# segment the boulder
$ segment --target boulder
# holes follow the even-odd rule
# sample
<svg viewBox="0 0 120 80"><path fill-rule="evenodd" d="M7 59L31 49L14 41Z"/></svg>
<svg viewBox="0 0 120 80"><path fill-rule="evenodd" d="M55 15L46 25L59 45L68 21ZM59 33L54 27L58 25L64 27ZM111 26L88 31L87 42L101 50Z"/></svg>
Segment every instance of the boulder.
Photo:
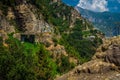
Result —
<svg viewBox="0 0 120 80"><path fill-rule="evenodd" d="M111 48L106 51L105 60L107 62L115 64L116 66L120 66L120 45L114 45L116 44L112 45L109 47Z"/></svg>
<svg viewBox="0 0 120 80"><path fill-rule="evenodd" d="M75 71L75 74L86 73L94 74L97 73L105 73L109 71L117 69L117 67L113 64L108 63L100 61L101 60L92 60L94 61L90 61L82 65L77 67Z"/></svg>

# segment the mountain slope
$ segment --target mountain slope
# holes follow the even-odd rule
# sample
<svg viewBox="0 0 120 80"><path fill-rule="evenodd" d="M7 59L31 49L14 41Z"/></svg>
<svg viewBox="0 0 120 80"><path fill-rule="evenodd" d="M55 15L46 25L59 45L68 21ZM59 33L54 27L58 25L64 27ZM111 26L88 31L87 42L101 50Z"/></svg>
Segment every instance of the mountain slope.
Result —
<svg viewBox="0 0 120 80"><path fill-rule="evenodd" d="M1 62L1 66L0 79L4 80L9 79L13 80L14 79L18 80L22 78L25 80L29 79L30 80L47 80L51 80L58 74L62 74L69 71L70 70L74 67L79 64L81 64L91 59L91 58L95 52L97 47L102 43L101 37L103 37L103 34L99 31L93 28L93 25L80 15L75 9L64 4L59 0L20 0L22 1L16 0L1 0L0 3L0 24L0 37L2 37L1 42L1 46L0 44L2 56L0 56L1 61L5 62ZM9 59L11 63L9 65L8 63ZM22 75L22 73L28 74L26 75ZM5 69L8 68L8 70Z"/></svg>
<svg viewBox="0 0 120 80"><path fill-rule="evenodd" d="M29 0L20 2L16 0L15 1L13 0L13 3L12 1L7 4L7 2L3 1L1 1L1 5L2 3L6 3L6 4L2 6L8 8L8 12L4 11L2 7L1 8L2 12L6 14L4 17L6 17L6 21L8 21L9 25L15 27L14 31L14 37L18 38L20 40L21 33L26 34L32 34L36 36L35 41L36 42L42 42L49 47L53 43L54 45L54 42L52 40L53 36L55 36L56 44L60 44L65 46L65 44L70 46L83 56L85 55L85 58L87 58L87 56L90 56L89 51L92 52L92 55L95 51L95 47L98 46L100 43L99 39L102 35L100 31L94 30L92 24L85 19L80 16L78 12L71 7L67 6L64 4L59 0L47 1L48 0L42 1L37 0L35 1ZM48 40L44 38L41 38L43 37L39 34L43 34L47 32L49 36L51 36ZM91 44L89 46L93 47L91 48L87 47L87 44L84 44L85 43ZM7 32L9 31L7 30L2 25L3 30ZM90 38L91 36L94 36L93 42ZM82 50L83 47L81 46L85 46L86 51ZM56 39L57 36L63 38ZM79 42L79 44L83 43L83 44L84 45L78 45ZM71 53L75 53L73 52L68 52ZM95 46L95 44L99 44L97 45ZM46 38L47 36L47 34L46 33ZM66 48L68 48L67 45ZM77 54L76 51L75 54ZM43 36L44 37L45 37L45 35ZM72 44L75 43L77 44ZM49 46L47 45L50 44ZM3 13L2 15L4 15ZM9 27L8 25L7 27ZM12 31L11 32L12 34Z"/></svg>
<svg viewBox="0 0 120 80"><path fill-rule="evenodd" d="M86 18L93 23L95 27L102 31L104 33L105 33L106 36L110 37L111 36L115 36L120 34L120 33L115 33L119 31L119 29L117 28L120 24L119 25L120 19L120 13L116 13L106 12L94 12L80 8L81 7L75 7L81 14L82 16Z"/></svg>
<svg viewBox="0 0 120 80"><path fill-rule="evenodd" d="M120 37L112 37L114 38L106 39L104 40L102 45L98 48L96 53L93 57L92 60L87 62L83 64L78 66L66 74L62 76L57 78L56 80L62 80L60 79L65 80L119 80L120 78L120 72L119 74L120 68L119 70L120 64L120 44L119 46L120 42Z"/></svg>

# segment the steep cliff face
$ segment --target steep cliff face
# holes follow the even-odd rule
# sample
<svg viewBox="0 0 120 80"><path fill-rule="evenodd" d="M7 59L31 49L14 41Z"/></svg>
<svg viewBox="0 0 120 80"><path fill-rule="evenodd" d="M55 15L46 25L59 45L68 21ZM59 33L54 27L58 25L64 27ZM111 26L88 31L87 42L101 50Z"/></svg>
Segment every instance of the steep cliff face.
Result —
<svg viewBox="0 0 120 80"><path fill-rule="evenodd" d="M44 32L52 32L52 28L47 22L43 20L43 18L42 14L35 15L38 13L35 14L34 12L36 12L37 8L33 6L35 5L27 4L27 3L23 1L24 2L17 2L17 5L16 6L8 7L8 12L5 13L7 14L6 17L3 13L1 16L1 21L0 19L1 23L1 29L2 29L8 33L16 32L15 31L15 27L16 28L21 32L28 33L39 33L37 34ZM13 29L14 29L14 30L10 30ZM17 25L14 25L15 24Z"/></svg>
<svg viewBox="0 0 120 80"><path fill-rule="evenodd" d="M110 39L105 39L103 40L103 44L98 48L96 53L93 57L91 61L88 62L78 66L67 74L66 74L61 77L55 80L62 80L60 79L64 80L68 79L69 80L79 80L77 79L84 80L119 80L120 78L120 73L119 75L120 67L120 44L119 46L120 42L120 37L118 36L119 37L108 38Z"/></svg>
<svg viewBox="0 0 120 80"><path fill-rule="evenodd" d="M0 30L2 30L8 33L16 32L15 31L14 26L11 24L10 23L7 19L6 16L5 17L1 11L0 18Z"/></svg>
<svg viewBox="0 0 120 80"><path fill-rule="evenodd" d="M15 32L15 28L7 19L5 15L4 17L4 15L0 9L0 37L3 37L4 42L7 38L8 40L8 35L6 35L14 32Z"/></svg>
<svg viewBox="0 0 120 80"><path fill-rule="evenodd" d="M20 26L18 26L20 31L22 31L26 33L37 33L48 32L52 32L52 28L48 23L44 21L42 17L44 17L40 14L39 13L36 17L34 13L35 12L32 12L32 8L33 10L35 11L37 9L33 9L33 8L36 8L32 6L34 5L30 5L23 3L25 4L20 4L16 6L15 12L16 20L18 20L18 25Z"/></svg>
<svg viewBox="0 0 120 80"><path fill-rule="evenodd" d="M15 31L16 29L21 32L24 33L32 33L36 34L36 33L38 34L46 32L53 32L53 28L55 24L50 21L50 22L45 18L50 19L47 17L50 17L45 15L48 15L43 12L45 11L41 12L43 10L39 10L36 6L38 4L33 4L35 3L34 1L32 5L29 0L27 1L19 1L15 0L14 2L10 2L8 5L6 2L5 6L7 7L8 11L6 12L3 11L5 10L1 10L1 14L0 16L1 20L0 20L1 25L1 29L8 33L16 32ZM51 7L55 9L55 8L59 8L63 5L61 13L60 11L58 11L54 12L54 16L59 18L61 17L61 19L69 21L68 23L68 27L69 25L73 26L76 24L74 24L77 18L80 19L82 19L78 12L75 10L66 6L63 4L62 4L60 0L52 0L54 1L49 1ZM64 12L66 9L66 8L70 9L68 11L69 13L68 14ZM44 7L48 8L49 7L44 6L44 3L40 3L42 4L40 7ZM8 14L6 15L2 14L4 13ZM13 5L14 3L14 7ZM2 4L2 1L1 2ZM48 12L49 14L49 11Z"/></svg>

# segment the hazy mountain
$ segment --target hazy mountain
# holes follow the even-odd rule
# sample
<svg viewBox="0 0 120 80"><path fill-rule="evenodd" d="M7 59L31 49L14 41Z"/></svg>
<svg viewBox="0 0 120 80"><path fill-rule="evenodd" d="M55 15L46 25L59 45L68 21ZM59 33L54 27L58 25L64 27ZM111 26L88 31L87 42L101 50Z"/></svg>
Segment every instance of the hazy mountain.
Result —
<svg viewBox="0 0 120 80"><path fill-rule="evenodd" d="M75 7L81 14L82 16L88 19L89 19L89 21L93 22L94 26L100 30L105 33L106 36L110 36L119 35L120 33L119 34L120 27L119 29L120 21L120 13L105 12L94 12L89 10L83 9L79 7Z"/></svg>

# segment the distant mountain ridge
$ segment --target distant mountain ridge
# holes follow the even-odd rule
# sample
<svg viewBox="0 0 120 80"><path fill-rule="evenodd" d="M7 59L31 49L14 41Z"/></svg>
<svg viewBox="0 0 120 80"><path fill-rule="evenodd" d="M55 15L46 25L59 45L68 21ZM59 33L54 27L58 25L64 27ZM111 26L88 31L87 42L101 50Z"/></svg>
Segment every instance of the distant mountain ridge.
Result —
<svg viewBox="0 0 120 80"><path fill-rule="evenodd" d="M93 22L94 26L100 30L104 33L105 33L105 34L107 37L116 36L120 34L119 32L120 32L119 30L120 28L118 28L120 24L120 13L105 12L95 12L84 9L81 8L76 6L75 9L76 9L80 12L82 16L86 18L90 21ZM117 32L119 33L116 33Z"/></svg>

